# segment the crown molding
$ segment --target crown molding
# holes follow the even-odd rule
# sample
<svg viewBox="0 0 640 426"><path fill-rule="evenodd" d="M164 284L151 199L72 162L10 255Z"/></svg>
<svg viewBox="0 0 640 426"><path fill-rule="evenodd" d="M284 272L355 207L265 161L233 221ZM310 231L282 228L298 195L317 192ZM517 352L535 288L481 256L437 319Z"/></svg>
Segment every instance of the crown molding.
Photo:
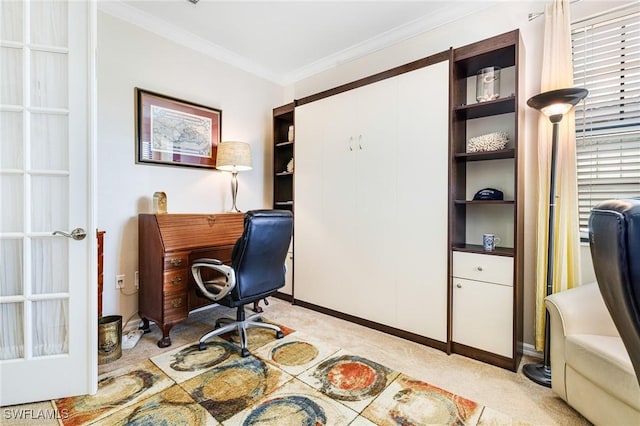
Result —
<svg viewBox="0 0 640 426"><path fill-rule="evenodd" d="M457 20L495 5L493 2L474 2L473 5L453 2L447 7L429 15L421 17L413 21L380 34L363 42L321 59L285 75L282 80L287 84L291 84L319 73L399 43Z"/></svg>
<svg viewBox="0 0 640 426"><path fill-rule="evenodd" d="M173 42L177 43L211 57L220 61L281 85L285 85L280 76L268 69L240 55L221 46L206 40L168 22L148 14L118 0L116 1L98 1L98 10L154 33Z"/></svg>
<svg viewBox="0 0 640 426"><path fill-rule="evenodd" d="M434 13L417 19L406 24L389 30L363 42L282 75L247 58L212 42L206 40L170 23L155 17L126 4L119 0L113 1L98 1L98 10L145 29L169 40L187 47L213 58L280 85L284 86L292 84L303 79L383 49L472 14L495 5L496 1L486 2L452 2L445 8L441 9Z"/></svg>

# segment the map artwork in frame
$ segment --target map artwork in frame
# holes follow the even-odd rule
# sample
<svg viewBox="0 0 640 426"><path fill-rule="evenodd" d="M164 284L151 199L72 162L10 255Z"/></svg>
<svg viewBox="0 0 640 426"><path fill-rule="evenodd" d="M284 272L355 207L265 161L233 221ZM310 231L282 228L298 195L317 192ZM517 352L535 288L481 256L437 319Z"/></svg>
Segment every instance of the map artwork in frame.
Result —
<svg viewBox="0 0 640 426"><path fill-rule="evenodd" d="M192 103L178 99L136 88L136 107L137 163L152 163L156 164L210 168L215 168L217 147L220 142L221 128L221 110Z"/></svg>

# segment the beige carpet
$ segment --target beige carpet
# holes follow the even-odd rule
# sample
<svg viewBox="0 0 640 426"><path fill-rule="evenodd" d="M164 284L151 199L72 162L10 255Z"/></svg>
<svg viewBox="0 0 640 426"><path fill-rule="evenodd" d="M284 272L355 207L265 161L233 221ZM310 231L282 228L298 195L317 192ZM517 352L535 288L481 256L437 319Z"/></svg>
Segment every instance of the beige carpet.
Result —
<svg viewBox="0 0 640 426"><path fill-rule="evenodd" d="M491 408L523 422L539 425L588 425L589 423L546 388L534 384L521 374L508 371L456 355L449 356L437 350L410 342L302 308L271 298L271 305L265 308L265 315L269 318L322 341L367 358L393 369ZM121 359L100 367L101 374L116 370L131 364L163 353L192 342L211 328L212 321L220 314L233 314L224 307L218 307L213 310L199 312L191 315L188 321L173 328L171 334L173 345L162 350L155 345L161 334L157 327L152 326L152 333L145 335L134 349L124 351ZM57 424L57 422L42 420L17 422L3 415L2 425L21 424L30 425ZM51 410L51 402L45 402L16 408L28 410Z"/></svg>

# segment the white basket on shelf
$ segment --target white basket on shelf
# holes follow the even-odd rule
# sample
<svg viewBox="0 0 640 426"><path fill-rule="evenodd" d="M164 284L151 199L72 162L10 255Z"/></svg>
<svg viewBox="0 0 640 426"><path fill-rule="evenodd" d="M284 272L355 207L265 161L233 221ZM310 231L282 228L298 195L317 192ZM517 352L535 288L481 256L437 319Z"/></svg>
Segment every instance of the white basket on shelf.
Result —
<svg viewBox="0 0 640 426"><path fill-rule="evenodd" d="M508 141L508 136L507 132L502 131L500 132L495 132L475 137L469 138L467 145L467 152L470 153L478 152L497 151L505 148Z"/></svg>

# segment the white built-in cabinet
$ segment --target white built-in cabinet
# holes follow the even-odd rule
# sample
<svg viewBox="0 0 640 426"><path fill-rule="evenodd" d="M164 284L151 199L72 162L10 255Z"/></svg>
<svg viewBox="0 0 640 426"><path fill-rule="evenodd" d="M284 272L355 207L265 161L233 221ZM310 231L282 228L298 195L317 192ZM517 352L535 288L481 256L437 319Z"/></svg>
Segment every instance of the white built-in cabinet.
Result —
<svg viewBox="0 0 640 426"><path fill-rule="evenodd" d="M447 342L448 224L448 97L449 61L437 63L296 107L295 180L295 264L294 275L296 300L401 330L441 342Z"/></svg>
<svg viewBox="0 0 640 426"><path fill-rule="evenodd" d="M453 325L452 335L453 341L472 347L509 358L513 355L513 257L491 256L475 253L453 252L453 269L452 273L453 295L452 321Z"/></svg>

